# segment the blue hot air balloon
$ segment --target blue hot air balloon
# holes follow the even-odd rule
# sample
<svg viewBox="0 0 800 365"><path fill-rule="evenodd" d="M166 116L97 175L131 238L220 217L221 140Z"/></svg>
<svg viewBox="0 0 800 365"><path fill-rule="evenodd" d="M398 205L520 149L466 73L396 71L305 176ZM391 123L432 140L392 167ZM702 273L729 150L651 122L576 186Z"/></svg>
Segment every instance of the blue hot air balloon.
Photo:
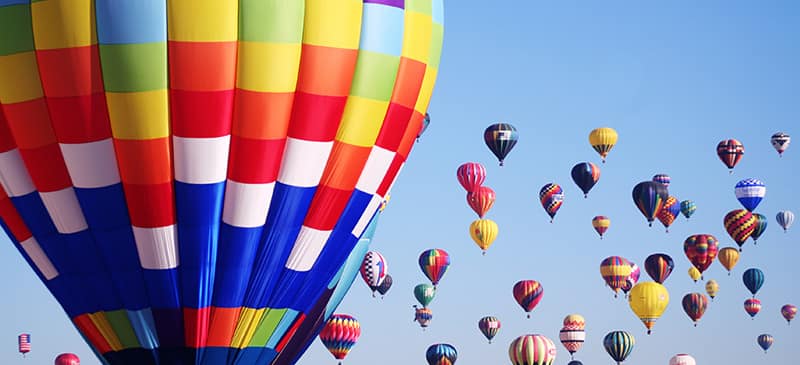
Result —
<svg viewBox="0 0 800 365"><path fill-rule="evenodd" d="M757 207L764 197L766 193L766 186L762 181L752 178L748 178L738 182L735 187L735 193L736 197L745 209L752 212Z"/></svg>
<svg viewBox="0 0 800 365"><path fill-rule="evenodd" d="M457 353L456 348L449 344L440 343L431 345L427 350L426 355L426 359L429 365L452 365L456 362L457 358Z"/></svg>
<svg viewBox="0 0 800 365"><path fill-rule="evenodd" d="M634 202L640 211L645 217L651 226L658 213L667 200L669 195L667 187L663 184L651 181L647 181L639 183L635 186L632 192L632 195Z"/></svg>
<svg viewBox="0 0 800 365"><path fill-rule="evenodd" d="M572 178L575 183L583 192L585 197L587 197L588 193L598 181L600 177L600 169L595 164L588 162L577 163L572 169L571 174Z"/></svg>
<svg viewBox="0 0 800 365"><path fill-rule="evenodd" d="M744 284L751 293L755 296L758 291L762 286L764 282L765 278L764 273L760 269L754 268L748 268L743 274L743 280Z"/></svg>
<svg viewBox="0 0 800 365"><path fill-rule="evenodd" d="M757 337L757 341L759 345L765 352L765 354L770 347L771 347L774 342L774 339L772 335L766 334L762 334Z"/></svg>

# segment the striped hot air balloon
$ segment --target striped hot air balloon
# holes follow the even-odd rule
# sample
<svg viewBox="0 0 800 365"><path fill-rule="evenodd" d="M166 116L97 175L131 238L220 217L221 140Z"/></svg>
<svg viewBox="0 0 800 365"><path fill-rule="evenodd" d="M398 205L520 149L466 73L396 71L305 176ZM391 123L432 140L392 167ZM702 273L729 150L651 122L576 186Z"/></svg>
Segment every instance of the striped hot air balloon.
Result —
<svg viewBox="0 0 800 365"><path fill-rule="evenodd" d="M764 350L765 354L770 347L771 347L774 342L774 339L772 335L766 334L762 334L757 337L757 341L758 345Z"/></svg>
<svg viewBox="0 0 800 365"><path fill-rule="evenodd" d="M677 354L670 359L669 365L696 365L696 363L695 359L691 356L687 354Z"/></svg>
<svg viewBox="0 0 800 365"><path fill-rule="evenodd" d="M484 140L487 146L493 154L497 157L500 166L504 166L504 160L516 144L518 140L518 133L516 129L513 125L506 123L497 123L491 125L484 130Z"/></svg>
<svg viewBox="0 0 800 365"><path fill-rule="evenodd" d="M766 193L766 186L761 180L753 178L748 178L738 182L735 187L735 196L745 209L751 212L755 210L755 209L763 199Z"/></svg>
<svg viewBox="0 0 800 365"><path fill-rule="evenodd" d="M320 340L334 357L338 360L343 360L348 354L351 349L355 344L360 336L361 330L359 322L352 316L345 314L333 314L327 321L319 335Z"/></svg>
<svg viewBox="0 0 800 365"><path fill-rule="evenodd" d="M552 223L555 216L563 203L565 195L560 185L553 183L549 183L540 188L539 197L540 201L543 207L551 219L550 222Z"/></svg>
<svg viewBox="0 0 800 365"><path fill-rule="evenodd" d="M574 353L580 350L583 345L586 336L585 331L585 319L581 315L575 314L569 314L563 321L563 326L559 334L559 338L562 344L570 354L571 358L573 358Z"/></svg>
<svg viewBox="0 0 800 365"><path fill-rule="evenodd" d="M610 227L611 221L608 217L604 216L595 216L592 220L592 225L595 230L599 235L602 240L605 233Z"/></svg>
<svg viewBox="0 0 800 365"><path fill-rule="evenodd" d="M708 301L707 297L703 294L699 293L689 293L684 296L682 300L682 306L684 310L693 322L695 327L697 326L697 323L702 317L705 312L708 305Z"/></svg>
<svg viewBox="0 0 800 365"><path fill-rule="evenodd" d="M749 298L744 301L744 308L747 313L752 317L755 317L760 311L762 307L761 302L761 301L755 298Z"/></svg>
<svg viewBox="0 0 800 365"><path fill-rule="evenodd" d="M448 253L442 249L429 249L421 253L418 260L419 265L422 271L435 287L439 282L446 272L450 264L450 257Z"/></svg>
<svg viewBox="0 0 800 365"><path fill-rule="evenodd" d="M601 157L603 163L604 163L608 154L616 144L618 139L618 134L614 129L607 127L601 127L591 131L589 135L589 142L592 147Z"/></svg>
<svg viewBox="0 0 800 365"><path fill-rule="evenodd" d="M474 191L478 188L483 185L486 177L486 171L484 166L479 163L473 162L468 162L459 166L456 173L457 178L462 187L468 192Z"/></svg>
<svg viewBox="0 0 800 365"><path fill-rule="evenodd" d="M480 331L487 339L490 344L492 343L492 339L496 336L499 331L501 327L501 323L499 319L495 317L491 316L487 316L482 318L478 322L478 327Z"/></svg>
<svg viewBox="0 0 800 365"><path fill-rule="evenodd" d="M661 253L657 253L648 256L645 261L645 270L652 279L658 283L663 284L665 280L669 277L674 267L674 263L672 258L669 255Z"/></svg>
<svg viewBox="0 0 800 365"><path fill-rule="evenodd" d="M666 186L667 187L669 187L671 180L670 176L666 174L658 174L653 176L652 181L660 183Z"/></svg>
<svg viewBox="0 0 800 365"><path fill-rule="evenodd" d="M757 268L749 268L742 274L743 282L747 289L755 296L756 294L764 284L765 278L763 271Z"/></svg>
<svg viewBox="0 0 800 365"><path fill-rule="evenodd" d="M689 260L698 270L701 274L712 264L718 253L718 241L713 235L705 234L697 234L688 237L684 243L684 252Z"/></svg>
<svg viewBox="0 0 800 365"><path fill-rule="evenodd" d="M669 197L667 187L662 184L651 181L647 181L639 183L635 186L632 192L632 197L635 204L640 211L645 217L651 227L657 215L662 208L664 204Z"/></svg>
<svg viewBox="0 0 800 365"><path fill-rule="evenodd" d="M729 169L731 174L732 174L734 168L740 161L744 153L744 147L742 143L735 139L727 139L729 140L724 140L718 143L717 148L717 154L720 159Z"/></svg>
<svg viewBox="0 0 800 365"><path fill-rule="evenodd" d="M423 330L428 327L432 319L432 312L430 308L424 307L420 308L414 305L415 313L414 321L418 322L418 323Z"/></svg>
<svg viewBox="0 0 800 365"><path fill-rule="evenodd" d="M618 365L622 364L632 351L635 344L635 340L633 335L625 331L613 331L604 336L603 345L608 354L616 361Z"/></svg>
<svg viewBox="0 0 800 365"><path fill-rule="evenodd" d="M517 302L527 314L527 318L530 318L530 312L536 307L543 297L543 287L537 280L521 280L514 285L513 290L513 296Z"/></svg>
<svg viewBox="0 0 800 365"><path fill-rule="evenodd" d="M793 212L787 210L785 211L781 211L777 213L776 218L777 223L782 227L785 233L789 229L792 224L794 220L794 216Z"/></svg>
<svg viewBox="0 0 800 365"><path fill-rule="evenodd" d="M426 352L426 359L429 365L451 365L455 364L458 355L455 347L449 344L434 344L429 347Z"/></svg>
<svg viewBox="0 0 800 365"><path fill-rule="evenodd" d="M693 201L689 200L683 200L680 205L681 213L688 219L694 214L697 208L695 203Z"/></svg>
<svg viewBox="0 0 800 365"><path fill-rule="evenodd" d="M614 292L616 297L620 289L624 286L626 281L631 274L632 268L630 264L626 259L619 256L612 256L604 259L600 265L600 273L606 283Z"/></svg>
<svg viewBox="0 0 800 365"><path fill-rule="evenodd" d="M509 351L509 357L512 363L516 365L552 365L555 360L557 353L556 345L548 338L542 335L536 334L529 334L517 338L510 344Z"/></svg>
<svg viewBox="0 0 800 365"><path fill-rule="evenodd" d="M26 333L25 333L18 335L18 352L20 352L25 358L25 355L31 351L31 338L30 334Z"/></svg>

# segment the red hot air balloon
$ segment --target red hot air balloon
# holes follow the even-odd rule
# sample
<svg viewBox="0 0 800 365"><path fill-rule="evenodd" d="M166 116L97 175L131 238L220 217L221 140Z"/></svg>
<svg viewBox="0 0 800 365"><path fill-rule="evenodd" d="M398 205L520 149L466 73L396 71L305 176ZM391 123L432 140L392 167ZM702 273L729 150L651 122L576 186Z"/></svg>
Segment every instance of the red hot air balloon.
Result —
<svg viewBox="0 0 800 365"><path fill-rule="evenodd" d="M744 153L744 148L742 143L735 139L730 139L719 142L717 149L717 154L721 161L730 169L730 173L732 173L733 169L738 163L741 159Z"/></svg>
<svg viewBox="0 0 800 365"><path fill-rule="evenodd" d="M513 295L518 304L524 309L527 314L527 318L530 318L530 313L538 304L541 300L543 295L543 288L539 282L535 280L523 280L516 283L513 288Z"/></svg>
<svg viewBox="0 0 800 365"><path fill-rule="evenodd" d="M469 205L477 215L482 219L489 210L490 210L496 198L495 192L490 188L485 186L481 186L472 191L467 193L466 198Z"/></svg>
<svg viewBox="0 0 800 365"><path fill-rule="evenodd" d="M54 365L80 365L80 360L78 356L74 354L70 353L63 353L59 355L58 355L55 360Z"/></svg>
<svg viewBox="0 0 800 365"><path fill-rule="evenodd" d="M352 316L345 314L333 314L328 320L319 335L320 339L328 350L336 359L341 361L346 357L350 350L356 343L361 333L360 323Z"/></svg>
<svg viewBox="0 0 800 365"><path fill-rule="evenodd" d="M31 351L31 349L30 334L25 333L18 335L18 351L25 357L26 354Z"/></svg>
<svg viewBox="0 0 800 365"><path fill-rule="evenodd" d="M718 241L713 235L705 234L696 234L687 238L684 243L684 252L689 260L698 270L701 274L712 264L718 253Z"/></svg>
<svg viewBox="0 0 800 365"><path fill-rule="evenodd" d="M459 182L467 192L472 192L484 184L486 176L486 170L482 164L474 162L468 162L459 166L456 176Z"/></svg>

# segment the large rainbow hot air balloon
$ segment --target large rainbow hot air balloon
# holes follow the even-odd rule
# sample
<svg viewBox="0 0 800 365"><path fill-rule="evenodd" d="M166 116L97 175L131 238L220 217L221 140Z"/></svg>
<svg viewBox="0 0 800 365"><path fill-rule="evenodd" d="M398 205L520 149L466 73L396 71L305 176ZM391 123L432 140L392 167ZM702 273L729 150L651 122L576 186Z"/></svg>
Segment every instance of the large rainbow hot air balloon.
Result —
<svg viewBox="0 0 800 365"><path fill-rule="evenodd" d="M448 253L442 249L429 249L421 253L418 260L419 265L422 271L435 287L444 275L449 267L450 263L450 258Z"/></svg>
<svg viewBox="0 0 800 365"><path fill-rule="evenodd" d="M0 217L9 237L96 353L109 363L183 363L210 364L291 362L306 340L325 323L317 320L327 304L328 289L405 163L423 122L438 71L442 38L443 0L435 0L407 7L402 1L311 0L285 1L119 1L73 1L1 2L0 25L0 136L0 182Z"/></svg>
<svg viewBox="0 0 800 365"><path fill-rule="evenodd" d="M328 319L319 335L320 340L334 357L341 362L348 354L351 349L355 344L360 336L361 332L361 328L359 322L352 316L345 314L334 314Z"/></svg>
<svg viewBox="0 0 800 365"><path fill-rule="evenodd" d="M552 365L555 360L557 353L556 347L552 340L542 335L536 334L529 334L517 338L509 345L509 357L513 365Z"/></svg>

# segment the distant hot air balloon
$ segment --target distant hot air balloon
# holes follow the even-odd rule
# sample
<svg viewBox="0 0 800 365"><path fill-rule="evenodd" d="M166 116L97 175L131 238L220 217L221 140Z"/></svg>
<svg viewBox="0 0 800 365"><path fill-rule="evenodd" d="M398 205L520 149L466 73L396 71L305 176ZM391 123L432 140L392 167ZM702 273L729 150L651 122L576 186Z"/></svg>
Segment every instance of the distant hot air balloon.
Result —
<svg viewBox="0 0 800 365"><path fill-rule="evenodd" d="M762 181L754 178L748 178L738 182L735 187L735 195L737 199L742 205L746 209L751 212L758 206L765 196L766 192L766 186Z"/></svg>
<svg viewBox="0 0 800 365"><path fill-rule="evenodd" d="M718 241L713 235L705 234L696 234L687 238L684 243L684 252L689 260L698 270L702 274L713 262L718 252Z"/></svg>
<svg viewBox="0 0 800 365"><path fill-rule="evenodd" d="M78 356L72 353L64 353L60 354L55 358L54 365L80 365L80 360Z"/></svg>
<svg viewBox="0 0 800 365"><path fill-rule="evenodd" d="M667 188L662 184L651 181L646 181L640 183L635 186L632 192L633 201L647 220L651 227L654 220L669 196Z"/></svg>
<svg viewBox="0 0 800 365"><path fill-rule="evenodd" d="M647 329L649 335L656 321L663 313L669 302L669 294L667 290L663 285L653 282L643 282L635 285L631 290L628 296L629 304L632 310L640 319L644 324Z"/></svg>
<svg viewBox="0 0 800 365"><path fill-rule="evenodd" d="M360 272L363 279L373 292L373 298L378 287L384 280L388 272L388 265L384 257L379 253L375 251L369 251L364 257L361 267Z"/></svg>
<svg viewBox="0 0 800 365"><path fill-rule="evenodd" d="M580 361L576 360L574 360L570 361L567 365L582 365L584 364Z"/></svg>
<svg viewBox="0 0 800 365"><path fill-rule="evenodd" d="M771 136L771 144L779 154L782 158L782 153L787 149L788 149L791 139L789 135L785 133L781 132L777 132Z"/></svg>
<svg viewBox="0 0 800 365"><path fill-rule="evenodd" d="M787 320L787 323L790 323L792 319L796 316L798 309L795 305L789 304L785 304L787 305L782 306L781 311L782 316Z"/></svg>
<svg viewBox="0 0 800 365"><path fill-rule="evenodd" d="M418 323L423 330L428 327L432 319L432 312L430 308L424 307L420 308L414 305L415 313L414 321L418 322Z"/></svg>
<svg viewBox="0 0 800 365"><path fill-rule="evenodd" d="M619 256L612 256L604 259L600 265L600 273L606 283L614 292L616 297L620 289L624 286L626 281L630 275L632 270L630 264L626 259Z"/></svg>
<svg viewBox="0 0 800 365"><path fill-rule="evenodd" d="M509 351L509 357L513 365L552 365L556 357L557 351L556 347L552 340L542 335L536 334L529 334L517 338L510 344Z"/></svg>
<svg viewBox="0 0 800 365"><path fill-rule="evenodd" d="M693 215L696 210L696 205L693 201L689 200L683 200L680 205L681 213L688 219Z"/></svg>
<svg viewBox="0 0 800 365"><path fill-rule="evenodd" d="M769 348L771 347L774 342L774 337L768 334L762 334L757 337L757 342L759 345L764 351L766 353Z"/></svg>
<svg viewBox="0 0 800 365"><path fill-rule="evenodd" d="M25 355L31 351L31 338L30 334L24 333L19 335L18 336L18 352L24 355L22 356L25 357Z"/></svg>
<svg viewBox="0 0 800 365"><path fill-rule="evenodd" d="M482 186L485 181L486 175L486 171L483 165L476 162L467 162L458 167L456 175L459 182L464 189L468 192L472 192L481 186Z"/></svg>
<svg viewBox="0 0 800 365"><path fill-rule="evenodd" d="M702 275L696 267L692 266L688 269L688 274L689 276L695 283L702 278Z"/></svg>
<svg viewBox="0 0 800 365"><path fill-rule="evenodd" d="M717 146L717 154L721 161L730 169L730 173L732 173L733 169L738 163L741 159L744 153L744 148L741 142L735 139L728 139L720 142Z"/></svg>
<svg viewBox="0 0 800 365"><path fill-rule="evenodd" d="M755 268L748 268L743 274L743 282L747 289L752 293L754 298L760 288L762 287L765 280L765 276L763 272L759 269Z"/></svg>
<svg viewBox="0 0 800 365"><path fill-rule="evenodd" d="M482 251L484 255L495 240L499 231L498 225L494 221L487 219L480 219L473 221L470 225L470 236Z"/></svg>
<svg viewBox="0 0 800 365"><path fill-rule="evenodd" d="M637 284L640 277L640 269L638 265L634 263L629 261L631 268L631 272L629 276L628 277L629 281L630 279L635 286L636 282Z"/></svg>
<svg viewBox="0 0 800 365"><path fill-rule="evenodd" d="M595 216L592 220L592 226L600 236L601 239L610 226L611 222L609 218L605 216Z"/></svg>
<svg viewBox="0 0 800 365"><path fill-rule="evenodd" d="M421 127L416 137L416 141L419 142L420 139L429 126L431 121L429 113L425 113L424 117L422 121Z"/></svg>
<svg viewBox="0 0 800 365"><path fill-rule="evenodd" d="M705 286L706 291L709 296L712 300L712 302L719 290L719 286L716 280L710 279L712 280L708 280Z"/></svg>
<svg viewBox="0 0 800 365"><path fill-rule="evenodd" d="M618 134L613 128L603 127L592 130L589 135L589 141L592 147L601 157L603 164L610 150L616 145L618 138Z"/></svg>
<svg viewBox="0 0 800 365"><path fill-rule="evenodd" d="M429 249L421 253L419 257L419 265L422 271L435 287L439 282L446 272L450 264L450 258L447 252L441 249Z"/></svg>
<svg viewBox="0 0 800 365"><path fill-rule="evenodd" d="M670 365L696 365L696 363L695 359L691 356L687 354L677 354L670 359L669 364Z"/></svg>
<svg viewBox="0 0 800 365"><path fill-rule="evenodd" d="M669 226L673 223L680 213L680 204L677 198L669 196L658 213L657 212L657 217L662 224L665 228L667 233L669 232Z"/></svg>
<svg viewBox="0 0 800 365"><path fill-rule="evenodd" d="M429 284L420 284L414 287L414 295L417 300L423 307L427 307L431 303L435 296L436 290L434 286Z"/></svg>
<svg viewBox="0 0 800 365"><path fill-rule="evenodd" d="M527 314L527 318L530 318L530 312L536 307L543 297L543 287L537 280L521 280L516 283L513 288L513 296L517 302Z"/></svg>
<svg viewBox="0 0 800 365"><path fill-rule="evenodd" d="M383 281L376 289L381 295L383 299L383 297L390 289L393 283L393 280L391 275L387 274Z"/></svg>
<svg viewBox="0 0 800 365"><path fill-rule="evenodd" d="M600 176L600 169L592 163L588 162L577 163L572 169L571 174L572 178L576 185L583 191L585 198L588 196L588 193L599 180Z"/></svg>
<svg viewBox="0 0 800 365"><path fill-rule="evenodd" d="M765 215L758 213L752 213L756 220L755 227L751 236L755 244L757 243L757 239L761 237L761 236L765 231L767 227L768 223L768 219Z"/></svg>
<svg viewBox="0 0 800 365"><path fill-rule="evenodd" d="M696 328L697 322L701 319L708 305L708 301L707 297L703 294L699 293L691 293L685 295L682 300L682 304L683 308L686 313L693 321Z"/></svg>
<svg viewBox="0 0 800 365"><path fill-rule="evenodd" d="M656 174L652 179L652 181L660 183L666 186L667 187L669 187L671 180L670 176L666 174Z"/></svg>
<svg viewBox="0 0 800 365"><path fill-rule="evenodd" d="M776 218L778 224L783 228L784 232L785 232L789 229L792 224L794 220L794 215L791 211L785 210L787 211L781 211L777 213Z"/></svg>
<svg viewBox="0 0 800 365"><path fill-rule="evenodd" d="M426 359L429 365L451 365L455 364L457 357L457 350L452 345L440 343L429 346L426 352Z"/></svg>
<svg viewBox="0 0 800 365"><path fill-rule="evenodd" d="M745 300L744 304L744 308L747 313L752 317L754 317L760 312L762 305L761 306L761 301L755 298L749 298Z"/></svg>
<svg viewBox="0 0 800 365"><path fill-rule="evenodd" d="M492 189L486 186L481 186L472 191L467 193L466 197L468 204L477 215L479 218L483 218L488 211L490 210L496 199L496 194Z"/></svg>
<svg viewBox="0 0 800 365"><path fill-rule="evenodd" d="M500 166L504 166L504 160L508 154L514 147L518 140L518 133L515 127L507 123L498 123L488 126L484 132L484 140L487 146L496 157L498 158Z"/></svg>
<svg viewBox="0 0 800 365"><path fill-rule="evenodd" d="M659 284L663 284L665 280L669 277L674 267L674 263L672 258L669 255L661 253L656 253L647 257L645 261L645 270L651 278Z"/></svg>
<svg viewBox="0 0 800 365"><path fill-rule="evenodd" d="M622 287L619 289L625 294L625 298L627 298L629 292L636 284L630 277L626 279L626 280Z"/></svg>
<svg viewBox="0 0 800 365"><path fill-rule="evenodd" d="M632 351L635 344L635 340L633 335L625 331L613 331L604 336L603 345L608 354L616 361L618 365L622 364Z"/></svg>
<svg viewBox="0 0 800 365"><path fill-rule="evenodd" d="M723 222L726 229L732 239L736 242L739 247L739 252L745 242L752 234L756 227L757 222L755 216L750 212L744 209L738 209L729 212L724 218Z"/></svg>
<svg viewBox="0 0 800 365"><path fill-rule="evenodd" d="M550 222L552 223L554 217L563 203L564 197L564 193L562 189L558 184L552 183L548 183L541 188L539 194L540 201L543 207L551 219Z"/></svg>
<svg viewBox="0 0 800 365"><path fill-rule="evenodd" d="M585 331L585 320L581 315L575 314L569 314L563 321L563 326L559 334L559 338L562 344L570 354L571 359L575 352L579 351L583 344L586 336Z"/></svg>
<svg viewBox="0 0 800 365"><path fill-rule="evenodd" d="M727 247L720 250L718 254L720 263L725 267L728 272L729 277L730 276L731 270L735 267L738 262L740 254L735 248Z"/></svg>
<svg viewBox="0 0 800 365"><path fill-rule="evenodd" d="M478 322L478 327L480 331L487 339L491 345L493 339L499 331L501 327L501 321L495 317L491 316L487 316L482 318Z"/></svg>
<svg viewBox="0 0 800 365"><path fill-rule="evenodd" d="M327 321L319 335L320 340L336 359L341 361L346 357L350 350L355 344L360 336L361 330L359 322L352 316L345 314L333 314Z"/></svg>

